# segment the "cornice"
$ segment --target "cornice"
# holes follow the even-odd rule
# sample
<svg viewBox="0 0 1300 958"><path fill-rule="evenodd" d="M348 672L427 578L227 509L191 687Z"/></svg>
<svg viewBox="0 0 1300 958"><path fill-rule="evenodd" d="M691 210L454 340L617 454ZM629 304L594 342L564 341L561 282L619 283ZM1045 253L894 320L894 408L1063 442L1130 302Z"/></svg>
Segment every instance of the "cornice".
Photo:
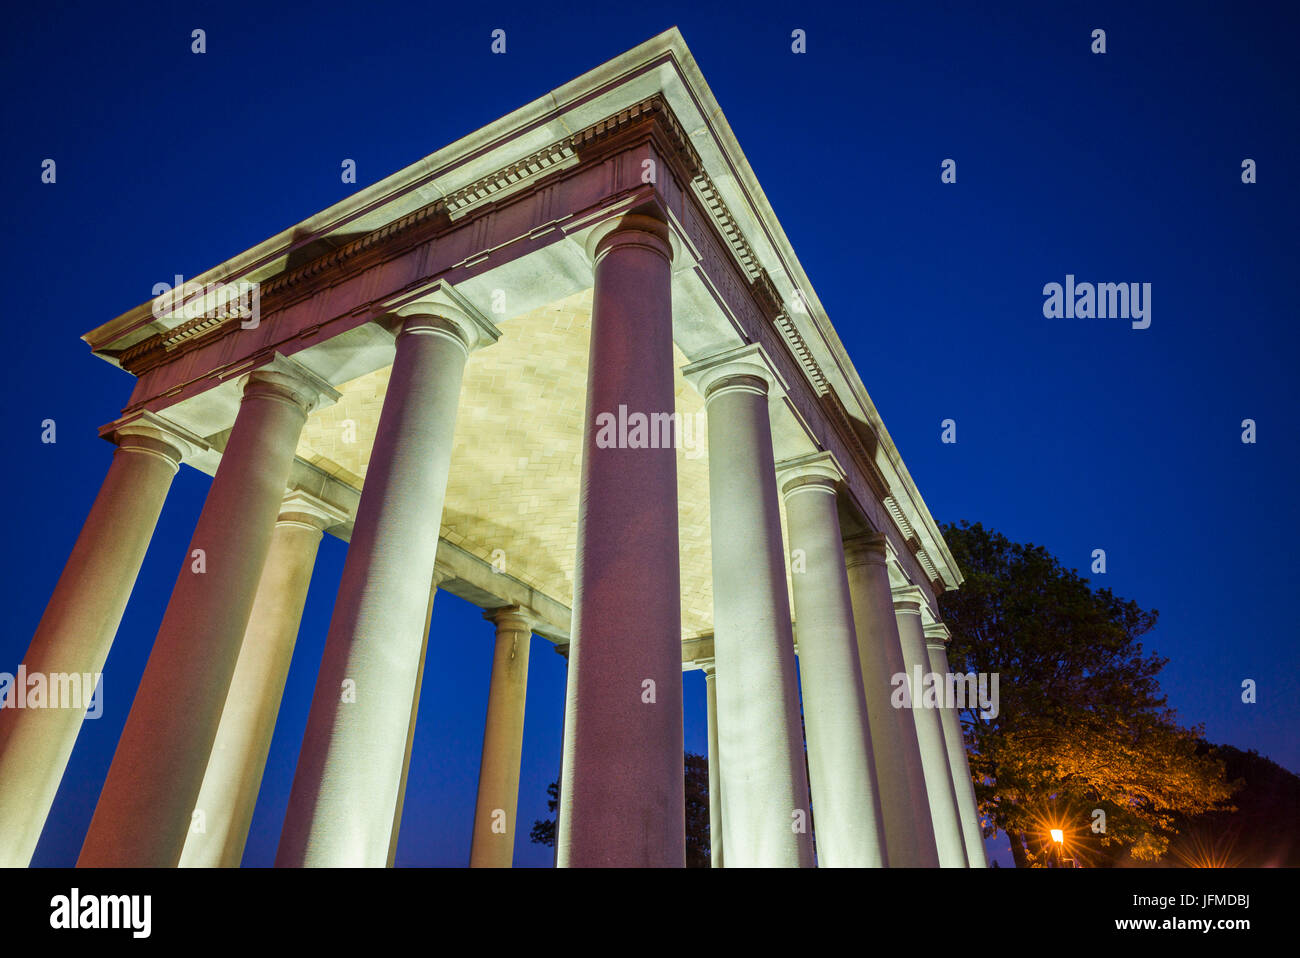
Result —
<svg viewBox="0 0 1300 958"><path fill-rule="evenodd" d="M567 139L574 151L586 152L594 145L645 120L652 120L661 124L671 155L683 163L693 175L703 172L703 165L698 153L662 94L655 94L596 123L592 124Z"/></svg>
<svg viewBox="0 0 1300 958"><path fill-rule="evenodd" d="M698 197L713 220L714 224L732 252L743 273L752 282L759 277L767 278L735 219L709 176L700 164L692 182ZM759 298L760 307L765 301Z"/></svg>

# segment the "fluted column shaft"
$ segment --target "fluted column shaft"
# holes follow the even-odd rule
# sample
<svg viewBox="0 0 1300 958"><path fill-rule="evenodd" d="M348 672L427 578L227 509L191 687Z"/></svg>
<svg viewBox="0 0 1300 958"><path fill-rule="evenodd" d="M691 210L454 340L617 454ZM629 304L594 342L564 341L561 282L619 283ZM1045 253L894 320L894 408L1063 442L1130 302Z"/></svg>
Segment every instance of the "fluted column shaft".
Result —
<svg viewBox="0 0 1300 958"><path fill-rule="evenodd" d="M979 868L988 867L979 821L978 808L968 761L959 713L956 708L942 707L939 712L950 772L954 785L968 867ZM927 630L925 638L930 668L935 674L946 677L950 670L946 652L944 635ZM940 626L941 631L946 632L946 628Z"/></svg>
<svg viewBox="0 0 1300 958"><path fill-rule="evenodd" d="M557 863L561 866L685 866L679 547L675 451L671 446L610 442L610 430L601 428L625 406L630 415L672 414L675 407L673 358L670 247L666 225L647 217L627 216L594 245L595 279L578 526L578 535L557 840Z"/></svg>
<svg viewBox="0 0 1300 958"><path fill-rule="evenodd" d="M308 411L321 399L320 385L284 371L254 371L243 386L243 397L114 756L78 861L83 866L175 867L182 852L234 672L296 448Z"/></svg>
<svg viewBox="0 0 1300 958"><path fill-rule="evenodd" d="M886 856L890 867L938 867L939 860L915 722L909 710L892 707L893 676L906 672L886 563L885 537L878 533L864 533L843 541L865 694L886 839Z"/></svg>
<svg viewBox="0 0 1300 958"><path fill-rule="evenodd" d="M714 615L714 632L723 805L723 825L728 867L810 867L813 863L808 785L799 712L793 637L768 406L769 373L753 349L734 352L716 364L696 363L685 372L700 383L707 410Z"/></svg>
<svg viewBox="0 0 1300 958"><path fill-rule="evenodd" d="M191 825L179 863L181 867L238 867L241 862L269 751L323 530L347 517L340 511L297 490L284 499L274 532L195 809L196 819Z"/></svg>
<svg viewBox="0 0 1300 958"><path fill-rule="evenodd" d="M490 682L470 857L470 867L511 867L516 830L516 815L523 741L529 654L532 619L517 607L506 607L485 613L485 617L496 624L495 647Z"/></svg>
<svg viewBox="0 0 1300 958"><path fill-rule="evenodd" d="M117 433L117 450L22 662L28 673L64 673L95 677L101 673L184 450L181 443L167 441L164 433L136 426ZM0 708L0 867L26 867L30 862L84 720L85 708ZM93 690L82 689L83 699Z"/></svg>
<svg viewBox="0 0 1300 958"><path fill-rule="evenodd" d="M921 600L914 586L895 594L894 604L911 701L910 711L914 720L941 867L966 867L965 845L962 835L953 780L949 767L946 747L938 710L926 704L923 695L923 685L916 682L917 674L922 676L929 669L921 618Z"/></svg>
<svg viewBox="0 0 1300 958"><path fill-rule="evenodd" d="M410 762L413 750L421 692L434 606L440 586L449 576L436 567L429 591L419 659L416 671L416 682L413 690L406 742L386 862L387 867L394 867L403 815L405 791L408 782Z"/></svg>
<svg viewBox="0 0 1300 958"><path fill-rule="evenodd" d="M456 417L465 364L476 336L473 325L448 315L417 312L406 319L398 336L394 360L338 592L288 805L276 862L278 866L384 866L388 864L419 672Z"/></svg>
<svg viewBox="0 0 1300 958"><path fill-rule="evenodd" d="M882 867L885 863L885 836L877 789L870 730L837 509L836 477L825 457L781 473L792 557L792 577L811 793L816 815L818 865L825 867Z"/></svg>
<svg viewBox="0 0 1300 958"><path fill-rule="evenodd" d="M704 670L706 684L709 770L709 807L711 867L716 868L724 867L724 831L722 823L721 770L718 743L716 680L716 667L707 665Z"/></svg>

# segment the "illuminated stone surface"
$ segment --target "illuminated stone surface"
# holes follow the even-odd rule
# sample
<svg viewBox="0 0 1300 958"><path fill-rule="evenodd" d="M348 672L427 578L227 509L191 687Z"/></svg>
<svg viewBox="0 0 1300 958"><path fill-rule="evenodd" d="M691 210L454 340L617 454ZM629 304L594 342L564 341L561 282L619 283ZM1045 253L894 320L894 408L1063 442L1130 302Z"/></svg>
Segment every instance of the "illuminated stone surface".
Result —
<svg viewBox="0 0 1300 958"><path fill-rule="evenodd" d="M293 362L279 358L251 373L242 384L238 415L200 516L115 753L78 862L79 866L177 866L189 829L287 483L297 441L308 410L333 396L331 388Z"/></svg>
<svg viewBox="0 0 1300 958"><path fill-rule="evenodd" d="M829 456L823 454L786 464L779 474L787 507L795 614L798 624L800 671L811 795L815 809L819 865L833 867L881 867L886 863L884 826L880 806L863 681L837 509L837 484L844 474Z"/></svg>
<svg viewBox="0 0 1300 958"><path fill-rule="evenodd" d="M913 688L910 713L915 722L935 838L942 867L965 867L967 862L956 797L949 764L939 710L925 706L923 690L915 688L915 677L929 670L920 609L924 600L919 590L909 587L894 592L894 605L907 679Z"/></svg>
<svg viewBox="0 0 1300 958"><path fill-rule="evenodd" d="M987 858L984 847L975 795L967 757L958 709L944 706L940 712L950 774L953 780L967 862L970 867L987 867ZM925 628L926 645L930 670L937 675L945 676L949 674L949 665L945 648L949 635L947 627L939 622Z"/></svg>
<svg viewBox="0 0 1300 958"><path fill-rule="evenodd" d="M686 372L706 399L709 426L710 496L712 515L715 634L714 653L717 666L718 740L722 782L724 843L732 867L777 866L806 867L813 863L809 791L804 769L792 627L769 416L769 398L775 400L784 390L764 355L754 347L741 347L691 365Z"/></svg>
<svg viewBox="0 0 1300 958"><path fill-rule="evenodd" d="M485 614L496 625L496 634L470 856L470 867L511 867L513 857L524 726L527 681L532 619L516 607L504 607Z"/></svg>
<svg viewBox="0 0 1300 958"><path fill-rule="evenodd" d="M23 661L30 672L93 675L101 672L180 460L192 447L188 441L144 415L110 433L118 446L104 481ZM0 866L27 866L35 849L82 724L83 711L68 709L5 709L0 709Z"/></svg>
<svg viewBox="0 0 1300 958"><path fill-rule="evenodd" d="M915 721L909 709L895 708L891 701L895 676L908 674L890 589L886 538L879 534L862 534L845 541L846 562L871 732L874 757L886 835L887 860L892 867L937 867L940 861Z"/></svg>
<svg viewBox="0 0 1300 958"><path fill-rule="evenodd" d="M241 861L290 666L322 531L347 519L347 514L300 490L293 490L282 503L227 698L196 806L202 822L192 823L179 863L182 867L238 867Z"/></svg>

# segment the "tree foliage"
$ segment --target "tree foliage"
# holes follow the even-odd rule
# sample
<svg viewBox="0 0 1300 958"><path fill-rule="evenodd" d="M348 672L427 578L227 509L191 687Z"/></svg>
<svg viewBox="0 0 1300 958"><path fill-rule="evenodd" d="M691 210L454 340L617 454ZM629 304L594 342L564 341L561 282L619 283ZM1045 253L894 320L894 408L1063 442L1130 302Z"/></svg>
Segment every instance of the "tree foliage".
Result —
<svg viewBox="0 0 1300 958"><path fill-rule="evenodd" d="M943 533L966 580L959 590L940 595L943 618L953 633L948 656L954 672L998 673L1000 702L997 717L983 719L975 702L961 713L985 835L1006 832L1018 866L1044 864L1047 828L1063 826L1086 861L1088 849L1118 845L1137 861L1153 861L1165 854L1180 819L1223 807L1232 790L1220 760L1211 752L1197 749L1202 729L1181 728L1156 679L1167 660L1144 652L1140 640L1156 623L1157 615L1090 583L1039 546L1014 543L979 524L944 525ZM1096 811L1103 812L1105 831L1095 831Z"/></svg>
<svg viewBox="0 0 1300 958"><path fill-rule="evenodd" d="M556 818L552 817L544 820L534 820L530 833L530 842L554 848L556 837ZM547 785L547 809L554 817L558 807L558 780Z"/></svg>
<svg viewBox="0 0 1300 958"><path fill-rule="evenodd" d="M1177 835L1171 842L1163 863L1178 867L1300 867L1300 777L1253 751L1244 751L1228 745L1213 746L1204 742L1197 748L1204 753L1213 752L1225 765L1227 778L1241 786L1232 796L1233 809L1212 810L1195 817L1180 816ZM1121 858L1116 864L1128 864Z"/></svg>
<svg viewBox="0 0 1300 958"><path fill-rule="evenodd" d="M685 834L687 867L711 868L710 822L709 811L709 768L707 756L687 752L685 756Z"/></svg>

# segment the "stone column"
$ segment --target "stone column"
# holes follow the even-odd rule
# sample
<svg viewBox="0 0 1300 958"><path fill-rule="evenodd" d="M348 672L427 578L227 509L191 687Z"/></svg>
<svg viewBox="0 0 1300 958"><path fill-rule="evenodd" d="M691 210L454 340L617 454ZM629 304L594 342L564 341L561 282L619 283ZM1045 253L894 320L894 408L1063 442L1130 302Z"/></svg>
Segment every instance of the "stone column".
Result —
<svg viewBox="0 0 1300 958"><path fill-rule="evenodd" d="M523 738L530 640L533 618L515 605L484 612L484 617L496 625L495 649L491 674L469 867L512 867Z"/></svg>
<svg viewBox="0 0 1300 958"><path fill-rule="evenodd" d="M671 289L671 246L666 224L646 216L627 215L601 228L588 245L596 264L578 523L576 566L557 837L558 866L685 866L680 591L676 465L672 431L660 426L675 410ZM619 435L623 420L642 425Z"/></svg>
<svg viewBox="0 0 1300 958"><path fill-rule="evenodd" d="M414 691L412 699L405 749L386 862L387 867L394 867L404 805L404 797L408 779L422 685L422 679L425 668L428 641L431 628L433 610L437 593L442 583L451 577L450 573L435 567L429 592Z"/></svg>
<svg viewBox="0 0 1300 958"><path fill-rule="evenodd" d="M709 771L709 804L711 868L724 868L724 840L722 820L721 767L718 745L716 680L716 667L711 664L703 667L706 682Z"/></svg>
<svg viewBox="0 0 1300 958"><path fill-rule="evenodd" d="M419 669L464 366L473 347L495 340L496 330L447 287L395 312L403 321L331 622L290 797L276 861L277 866L386 866L391 846Z"/></svg>
<svg viewBox="0 0 1300 958"><path fill-rule="evenodd" d="M881 867L885 865L885 835L876 780L869 722L837 508L837 485L845 475L828 452L792 461L778 472L785 500L800 667L811 792L816 815L816 839L819 867Z"/></svg>
<svg viewBox="0 0 1300 958"><path fill-rule="evenodd" d="M921 616L924 595L917 586L893 590L894 606L910 693L911 712L916 726L922 764L941 867L966 867L967 863L953 780L949 767L946 747L938 709L927 705L923 696L923 677L928 668Z"/></svg>
<svg viewBox="0 0 1300 958"><path fill-rule="evenodd" d="M208 764L180 861L180 867L238 867L241 862L289 670L320 541L324 530L347 520L347 513L302 490L294 489L283 500Z"/></svg>
<svg viewBox="0 0 1300 958"><path fill-rule="evenodd" d="M569 660L569 643L556 644L553 649L565 660L565 680L567 689L568 668ZM564 788L563 775L563 753L560 767L557 771L556 781L557 785L557 810L559 806L559 798L563 793ZM558 867L558 839L552 842L553 855L552 867ZM565 715L562 710L561 717L561 743L565 741ZM558 837L558 810L557 812L556 827L553 831L553 837Z"/></svg>
<svg viewBox="0 0 1300 958"><path fill-rule="evenodd" d="M174 867L179 863L231 683L301 431L310 410L338 395L328 384L293 361L280 357L244 378L241 403L115 753L78 861L79 866Z"/></svg>
<svg viewBox="0 0 1300 958"><path fill-rule="evenodd" d="M93 688L108 655L173 478L183 457L205 445L151 413L142 413L102 431L118 445L106 475L22 662L28 674L64 673L81 676L83 702L96 693L101 711L105 690L101 680L98 694ZM86 714L86 708L9 708L0 709L0 867L28 867ZM84 688L87 676L92 688Z"/></svg>
<svg viewBox="0 0 1300 958"><path fill-rule="evenodd" d="M779 866L806 867L813 865L808 787L799 714L794 646L768 406L770 394L782 388L760 347L752 344L688 366L683 372L705 397L707 414L714 608L714 652L717 665L719 740L722 771L723 825L729 867Z"/></svg>
<svg viewBox="0 0 1300 958"><path fill-rule="evenodd" d="M886 539L882 533L864 533L845 539L843 544L865 693L886 841L886 859L891 867L938 867L939 861L915 723L909 711L891 706L894 676L906 673L893 605L886 559Z"/></svg>
<svg viewBox="0 0 1300 958"><path fill-rule="evenodd" d="M972 868L987 868L987 862L979 820L978 808L969 767L959 712L956 707L944 707L939 711L950 772L953 780L967 862ZM950 672L946 651L949 629L941 623L934 623L924 628L928 659L931 671L946 678Z"/></svg>

